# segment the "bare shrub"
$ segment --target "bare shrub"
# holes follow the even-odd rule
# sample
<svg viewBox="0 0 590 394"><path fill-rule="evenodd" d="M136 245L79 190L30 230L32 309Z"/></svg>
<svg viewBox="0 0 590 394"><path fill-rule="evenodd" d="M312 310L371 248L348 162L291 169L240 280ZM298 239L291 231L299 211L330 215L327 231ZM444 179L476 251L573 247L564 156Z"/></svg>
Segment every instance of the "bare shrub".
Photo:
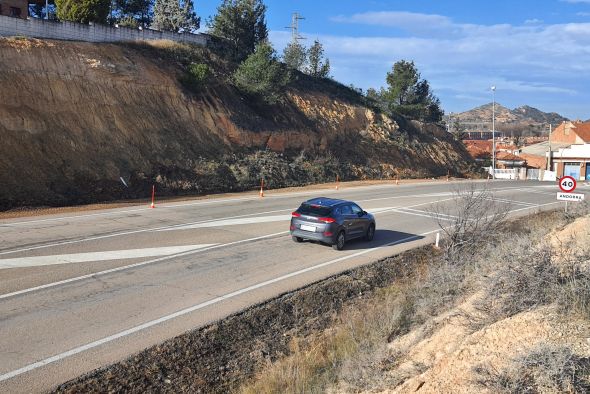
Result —
<svg viewBox="0 0 590 394"><path fill-rule="evenodd" d="M454 198L450 203L433 205L431 212L443 234L443 247L445 259L450 262L457 263L467 258L472 257L481 246L494 241L501 232L502 226L511 206L507 203L498 201L490 189L485 185L479 188L477 184L472 182L465 185L459 186L453 190Z"/></svg>
<svg viewBox="0 0 590 394"><path fill-rule="evenodd" d="M473 369L478 375L477 384L496 393L585 393L590 392L590 358L582 357L573 353L569 347L546 344L541 344L525 355L512 360L510 366L500 371L488 366L478 366Z"/></svg>
<svg viewBox="0 0 590 394"><path fill-rule="evenodd" d="M560 308L558 309L563 312L576 314L587 320L590 320L590 274L589 270L578 265L574 265L570 269L561 272L556 288L555 300Z"/></svg>
<svg viewBox="0 0 590 394"><path fill-rule="evenodd" d="M568 203L567 211L563 210L563 215L566 220L570 222L580 217L590 214L590 203L586 200L578 202Z"/></svg>
<svg viewBox="0 0 590 394"><path fill-rule="evenodd" d="M475 308L487 317L487 321L481 322L485 325L497 321L551 302L554 298L552 293L559 276L559 271L551 262L551 248L534 248L534 241L527 237L516 237L503 243L496 249L497 254L492 256L492 260L487 263L492 265L485 270L489 272L489 276L483 278L482 285L485 295L474 303Z"/></svg>

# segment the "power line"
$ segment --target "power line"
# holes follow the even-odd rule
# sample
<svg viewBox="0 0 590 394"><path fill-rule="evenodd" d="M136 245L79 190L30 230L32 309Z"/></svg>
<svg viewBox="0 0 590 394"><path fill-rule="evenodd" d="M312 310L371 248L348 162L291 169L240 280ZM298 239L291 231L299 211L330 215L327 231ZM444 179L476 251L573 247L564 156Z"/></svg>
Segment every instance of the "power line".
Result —
<svg viewBox="0 0 590 394"><path fill-rule="evenodd" d="M298 12L294 12L292 15L292 21L290 26L284 28L289 29L290 29L292 34L292 41L295 42L299 40L303 40L307 38L300 35L299 32L299 22L300 20L304 20L305 18L301 16Z"/></svg>

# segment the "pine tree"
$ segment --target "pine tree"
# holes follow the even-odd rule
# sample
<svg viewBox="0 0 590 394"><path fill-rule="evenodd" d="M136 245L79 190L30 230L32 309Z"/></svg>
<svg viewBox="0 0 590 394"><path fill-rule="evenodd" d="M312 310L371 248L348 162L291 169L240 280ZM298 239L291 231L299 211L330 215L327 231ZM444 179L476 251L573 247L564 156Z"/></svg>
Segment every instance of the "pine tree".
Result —
<svg viewBox="0 0 590 394"><path fill-rule="evenodd" d="M290 74L278 60L275 52L271 45L267 42L263 42L257 46L255 52L248 57L245 61L240 64L233 76L234 84L241 90L246 93L256 95L271 104L276 102L280 99L283 89L289 82L290 78Z"/></svg>
<svg viewBox="0 0 590 394"><path fill-rule="evenodd" d="M77 22L82 23L96 22L97 23L106 23L109 13L111 3L110 0L55 0L55 4L57 8L57 16L60 20Z"/></svg>
<svg viewBox="0 0 590 394"><path fill-rule="evenodd" d="M158 30L178 32L181 31L193 31L198 29L200 25L200 19L194 11L193 5L191 0L184 0L182 3L178 0L156 0L154 7L154 13L152 26Z"/></svg>
<svg viewBox="0 0 590 394"><path fill-rule="evenodd" d="M307 74L311 76L321 78L325 78L329 77L330 69L330 64L329 59L324 59L324 50L322 44L316 39L313 45L309 48L308 53L308 66L306 70Z"/></svg>
<svg viewBox="0 0 590 394"><path fill-rule="evenodd" d="M439 122L444 114L443 110L440 107L440 100L432 94L428 81L420 78L421 77L413 61L411 62L402 60L395 63L391 72L387 73L386 81L389 86L385 94L390 110L396 113L415 119L426 121Z"/></svg>
<svg viewBox="0 0 590 394"><path fill-rule="evenodd" d="M152 15L152 8L155 0L116 0L117 20L120 25L135 25L145 27L151 25ZM124 23L125 20L129 23Z"/></svg>
<svg viewBox="0 0 590 394"><path fill-rule="evenodd" d="M242 61L255 51L257 45L267 40L268 36L268 32L265 19L266 7L261 0L223 0L221 5L217 8L217 13L209 23L209 33L215 36L223 38L229 42L230 48L232 58L237 61Z"/></svg>
<svg viewBox="0 0 590 394"><path fill-rule="evenodd" d="M283 54L283 62L290 68L302 71L304 70L304 67L307 61L307 52L305 47L300 44L298 40L294 40L285 47Z"/></svg>

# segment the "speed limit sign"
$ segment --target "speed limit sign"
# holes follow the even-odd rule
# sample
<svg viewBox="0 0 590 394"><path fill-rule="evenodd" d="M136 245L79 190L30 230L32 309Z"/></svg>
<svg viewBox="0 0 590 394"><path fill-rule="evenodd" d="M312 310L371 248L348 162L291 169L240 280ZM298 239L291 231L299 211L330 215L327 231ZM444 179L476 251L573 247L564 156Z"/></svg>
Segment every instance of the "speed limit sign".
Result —
<svg viewBox="0 0 590 394"><path fill-rule="evenodd" d="M568 193L569 193L573 192L576 188L576 180L571 176L565 176L559 179L559 187L563 192Z"/></svg>

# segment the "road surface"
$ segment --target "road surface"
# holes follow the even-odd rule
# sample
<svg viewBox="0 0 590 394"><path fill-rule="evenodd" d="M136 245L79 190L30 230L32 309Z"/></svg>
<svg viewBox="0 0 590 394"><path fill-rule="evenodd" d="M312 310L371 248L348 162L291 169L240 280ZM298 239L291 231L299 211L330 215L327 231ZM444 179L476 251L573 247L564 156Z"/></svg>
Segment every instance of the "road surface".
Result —
<svg viewBox="0 0 590 394"><path fill-rule="evenodd" d="M138 207L4 220L0 220L0 392L37 392L46 390L96 368L120 360L149 346L214 321L251 305L325 277L433 241L438 226L429 213L433 204L449 204L455 196L451 190L458 185L450 181L401 185L384 185L287 193L269 192L265 198L249 196L161 204L155 209ZM351 242L340 253L327 246L311 243L294 244L288 233L290 214L304 200L322 195L353 200L377 217L377 231L373 242ZM505 204L514 212L525 213L559 206L556 200L557 186L551 182L479 182L494 189L498 204Z"/></svg>

